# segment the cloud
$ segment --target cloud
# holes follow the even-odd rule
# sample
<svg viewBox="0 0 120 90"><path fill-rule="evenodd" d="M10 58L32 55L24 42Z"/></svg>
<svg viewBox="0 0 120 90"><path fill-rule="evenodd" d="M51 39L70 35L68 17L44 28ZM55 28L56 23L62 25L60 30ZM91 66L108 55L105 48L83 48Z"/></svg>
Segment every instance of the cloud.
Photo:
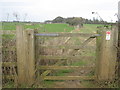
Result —
<svg viewBox="0 0 120 90"><path fill-rule="evenodd" d="M30 20L39 21L43 21L48 19L52 19L58 16L66 17L70 17L75 16L87 18L92 19L93 17L94 16L90 13L94 11L99 13L105 20L110 20L110 19L106 17L110 17L114 19L114 15L117 11L117 8L118 0L19 0L1 0L0 3L1 4L0 9L1 7L3 12L2 13L4 21L6 18L6 13L10 13L11 15L10 19L12 20L13 18L12 14L13 12L17 12L20 13L21 17L22 18L24 14L25 13L29 14L28 15L27 19Z"/></svg>

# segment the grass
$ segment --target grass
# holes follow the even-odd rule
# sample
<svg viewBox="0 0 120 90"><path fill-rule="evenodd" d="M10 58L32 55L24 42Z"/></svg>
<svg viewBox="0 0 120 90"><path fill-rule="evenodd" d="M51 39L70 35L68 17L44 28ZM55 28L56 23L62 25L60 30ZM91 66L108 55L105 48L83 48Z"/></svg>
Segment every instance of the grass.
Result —
<svg viewBox="0 0 120 90"><path fill-rule="evenodd" d="M6 83L3 87L4 88L15 88L14 83L10 81Z"/></svg>
<svg viewBox="0 0 120 90"><path fill-rule="evenodd" d="M99 24L84 24L83 28L80 29L80 32L83 33L96 33L97 29L98 31L97 26L99 26L103 27L103 25Z"/></svg>
<svg viewBox="0 0 120 90"><path fill-rule="evenodd" d="M63 76L68 73L73 72L73 70L60 70L58 71L53 75L58 76Z"/></svg>
<svg viewBox="0 0 120 90"><path fill-rule="evenodd" d="M45 24L44 27L47 33L48 32L69 32L75 29L73 28L75 27L72 27L67 24Z"/></svg>
<svg viewBox="0 0 120 90"><path fill-rule="evenodd" d="M2 35L2 38L5 39L13 39L17 36L13 35Z"/></svg>
<svg viewBox="0 0 120 90"><path fill-rule="evenodd" d="M52 87L52 86L54 83L54 81L50 80L45 80L44 83L43 87L48 88Z"/></svg>
<svg viewBox="0 0 120 90"><path fill-rule="evenodd" d="M40 23L36 24L28 23L23 23L9 22L3 22L2 25L2 29L5 30L16 30L16 25L24 25L24 28L27 29L39 29L40 32L69 32L75 29L74 28L74 27L69 26L68 24L38 24Z"/></svg>
<svg viewBox="0 0 120 90"><path fill-rule="evenodd" d="M73 66L83 66L87 64L86 62L82 60L82 61L75 62L72 64L70 65Z"/></svg>
<svg viewBox="0 0 120 90"><path fill-rule="evenodd" d="M40 26L40 24L35 24L33 25L24 25L25 29L40 29L41 24Z"/></svg>
<svg viewBox="0 0 120 90"><path fill-rule="evenodd" d="M87 87L84 88L96 88L97 87L96 83L93 82L95 81L86 81L82 82L82 85Z"/></svg>
<svg viewBox="0 0 120 90"><path fill-rule="evenodd" d="M4 22L3 24L2 22L2 29L5 30L15 30L16 28L17 23Z"/></svg>
<svg viewBox="0 0 120 90"><path fill-rule="evenodd" d="M70 32L75 29L74 27L70 26L67 24L39 24L41 23L36 24L28 23L24 23L10 22L3 22L2 25L2 29L5 30L16 30L16 25L24 25L24 28L27 29L27 28L32 29L39 29L39 32ZM80 32L83 33L95 33L97 29L97 26L102 26L103 28L103 25L99 24L85 24L84 23L83 28L80 29Z"/></svg>

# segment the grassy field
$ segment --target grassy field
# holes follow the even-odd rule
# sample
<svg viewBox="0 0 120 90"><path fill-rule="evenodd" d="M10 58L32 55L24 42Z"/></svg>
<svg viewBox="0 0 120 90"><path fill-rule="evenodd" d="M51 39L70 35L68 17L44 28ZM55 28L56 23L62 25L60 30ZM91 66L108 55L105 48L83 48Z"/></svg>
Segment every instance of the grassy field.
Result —
<svg viewBox="0 0 120 90"><path fill-rule="evenodd" d="M74 30L74 27L72 27L67 24L41 24L37 23L39 24L25 23L14 23L16 22L10 23L5 22L3 23L2 24L2 29L5 30L16 30L16 25L24 25L24 28L27 29L39 29L41 33L42 32L71 32L69 31Z"/></svg>
<svg viewBox="0 0 120 90"><path fill-rule="evenodd" d="M101 26L102 27L104 26L100 24L84 24L83 28L80 29L80 32L85 33L97 33L95 32L99 29L96 28Z"/></svg>
<svg viewBox="0 0 120 90"><path fill-rule="evenodd" d="M16 30L16 25L24 25L24 28L27 29L39 29L39 32L72 32L70 31L75 30L75 28L71 26L70 26L67 24L41 24L37 23L39 24L34 23L36 24L32 23L21 23L11 22L13 23L9 22L3 22L2 25L2 30ZM104 25L96 24L84 24L82 28L80 28L79 32L84 33L95 33L97 29L97 26L102 26Z"/></svg>

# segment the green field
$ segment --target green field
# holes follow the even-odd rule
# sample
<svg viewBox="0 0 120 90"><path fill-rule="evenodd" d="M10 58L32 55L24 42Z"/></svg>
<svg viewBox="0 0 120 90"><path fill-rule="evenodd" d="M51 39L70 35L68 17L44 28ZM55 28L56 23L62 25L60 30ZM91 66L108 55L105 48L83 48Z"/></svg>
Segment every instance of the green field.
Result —
<svg viewBox="0 0 120 90"><path fill-rule="evenodd" d="M40 33L41 32L72 32L70 31L75 30L75 28L71 26L70 26L67 24L47 24L33 23L23 23L9 22L3 22L2 25L2 30L16 30L16 25L24 25L24 28L27 29L38 29ZM96 24L84 24L82 28L80 28L79 32L86 33L95 33L97 29L97 26L102 26L104 25Z"/></svg>

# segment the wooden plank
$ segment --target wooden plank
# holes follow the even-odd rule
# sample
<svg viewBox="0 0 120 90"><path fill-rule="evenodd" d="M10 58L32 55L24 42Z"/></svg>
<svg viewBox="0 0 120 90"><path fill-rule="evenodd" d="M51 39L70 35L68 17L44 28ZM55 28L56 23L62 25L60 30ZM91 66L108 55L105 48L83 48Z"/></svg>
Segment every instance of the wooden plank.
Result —
<svg viewBox="0 0 120 90"><path fill-rule="evenodd" d="M88 46L86 47L78 45L72 45L74 46L70 45L59 45L57 46L53 45L55 46L48 45L50 46L43 45L39 45L40 48L48 48L61 49L84 49L82 48L90 49L94 49L96 47L92 46Z"/></svg>
<svg viewBox="0 0 120 90"><path fill-rule="evenodd" d="M118 60L117 67L118 76L119 78L118 83L118 87L120 87L120 17L119 19L120 15L120 0L118 3L118 17L117 15L118 19L118 45L117 46L118 48L117 53L118 51L117 56L117 62Z"/></svg>
<svg viewBox="0 0 120 90"><path fill-rule="evenodd" d="M109 64L109 75L108 73L109 77L109 80L115 80L113 79L117 76L115 74L116 72L117 57L117 48L116 48L118 44L118 30L113 28L111 32L111 39L110 44L110 48L109 57L110 55Z"/></svg>
<svg viewBox="0 0 120 90"><path fill-rule="evenodd" d="M17 66L17 62L2 62L2 66L5 67L9 66L9 67L13 66Z"/></svg>
<svg viewBox="0 0 120 90"><path fill-rule="evenodd" d="M26 77L27 83L28 85L32 85L34 83L35 75L35 48L34 43L35 45L34 40L34 30L25 30L24 32L26 40L25 38L26 42L25 40L25 49L26 47L25 51L26 59L25 58L26 66L23 68L26 69L26 75L27 79Z"/></svg>
<svg viewBox="0 0 120 90"><path fill-rule="evenodd" d="M23 37L24 37L23 33L24 29L22 26L17 26L17 32L16 30L17 38L16 36L17 48L17 64L18 70L17 68L18 74L18 80L19 84L21 84L25 82L26 82L26 78L25 75L26 77L25 73L25 69L24 69L26 64L25 60L26 58L25 54L25 50L24 41L25 41Z"/></svg>
<svg viewBox="0 0 120 90"><path fill-rule="evenodd" d="M96 67L88 66L39 66L38 69L47 69L58 70L71 69L91 69Z"/></svg>
<svg viewBox="0 0 120 90"><path fill-rule="evenodd" d="M36 36L47 37L89 37L93 35L93 33L70 33L66 32L68 33L41 33L35 34Z"/></svg>
<svg viewBox="0 0 120 90"><path fill-rule="evenodd" d="M96 72L97 70L97 76L99 80L114 80L115 76L115 68L117 56L117 50L116 45L117 37L116 30L104 30L97 32L103 36L97 37L97 66L96 70L97 68ZM110 31L111 32L110 39L111 40L106 40L106 31Z"/></svg>
<svg viewBox="0 0 120 90"><path fill-rule="evenodd" d="M95 76L46 76L44 77L40 77L43 78L45 80L94 80L95 78Z"/></svg>
<svg viewBox="0 0 120 90"><path fill-rule="evenodd" d="M17 29L17 58L18 74L18 80L19 84L23 84L23 83L27 85L32 85L34 83L35 73L35 57L34 53L35 55L34 48L34 30L24 30L22 26L18 26Z"/></svg>
<svg viewBox="0 0 120 90"><path fill-rule="evenodd" d="M43 59L47 59L52 60L50 59L55 60L59 59L68 60L72 60L70 59L74 60L78 59L77 60L84 58L84 59L87 58L92 58L94 56L76 56L64 55L57 56L53 55L55 56L49 55L40 55L39 58Z"/></svg>
<svg viewBox="0 0 120 90"><path fill-rule="evenodd" d="M16 30L0 30L0 33L5 34L16 34Z"/></svg>
<svg viewBox="0 0 120 90"><path fill-rule="evenodd" d="M39 49L38 45L39 39L38 37L35 37L35 54L36 66L40 65L39 64L39 60L41 60L39 57L39 51L41 51L37 49ZM37 78L38 77L40 76L39 71L36 67L35 69ZM38 30L35 30L35 33L38 33Z"/></svg>
<svg viewBox="0 0 120 90"><path fill-rule="evenodd" d="M41 74L41 76L45 76L52 72L52 70L47 70ZM54 65L54 66L62 64L64 61L59 61L55 64Z"/></svg>
<svg viewBox="0 0 120 90"><path fill-rule="evenodd" d="M96 67L95 72L97 73L95 73L97 77L97 81L99 76L100 72L99 70L100 68L100 59L99 61L100 57L100 50L101 46L102 42L101 44L102 38L102 36L100 36L96 38L96 61L97 59L96 63ZM102 30L98 30L97 32L98 34L102 34Z"/></svg>

